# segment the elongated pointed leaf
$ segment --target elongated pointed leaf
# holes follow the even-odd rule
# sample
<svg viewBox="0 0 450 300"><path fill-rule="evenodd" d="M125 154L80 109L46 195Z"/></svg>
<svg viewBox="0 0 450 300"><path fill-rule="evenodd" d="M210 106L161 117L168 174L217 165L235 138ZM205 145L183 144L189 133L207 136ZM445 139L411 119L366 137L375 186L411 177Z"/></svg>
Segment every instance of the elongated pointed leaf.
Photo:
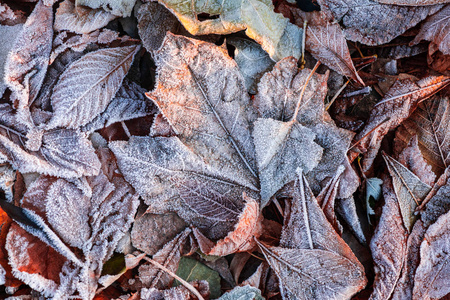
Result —
<svg viewBox="0 0 450 300"><path fill-rule="evenodd" d="M431 187L421 181L418 177L397 161L387 155L383 155L393 182L393 185L397 198L405 227L410 232L416 219L415 210L417 206L425 197L431 189Z"/></svg>
<svg viewBox="0 0 450 300"><path fill-rule="evenodd" d="M127 47L103 49L89 53L70 65L59 78L58 82L54 88L51 98L51 103L54 113L52 118L46 127L49 129L63 126L67 128L76 128L86 124L92 120L99 114L103 112L121 85L123 79L131 66L134 56L139 48L139 46L127 46Z"/></svg>
<svg viewBox="0 0 450 300"><path fill-rule="evenodd" d="M249 37L257 41L273 60L277 61L286 57L293 56L299 59L301 52L301 42L302 30L296 26L292 24L280 14L274 13L272 2L267 0L219 1L216 0L204 2L188 2L177 0L160 0L159 2L163 4L176 15L179 20L191 34L227 34L244 30ZM220 16L216 19L200 21L197 14L207 13L212 16Z"/></svg>

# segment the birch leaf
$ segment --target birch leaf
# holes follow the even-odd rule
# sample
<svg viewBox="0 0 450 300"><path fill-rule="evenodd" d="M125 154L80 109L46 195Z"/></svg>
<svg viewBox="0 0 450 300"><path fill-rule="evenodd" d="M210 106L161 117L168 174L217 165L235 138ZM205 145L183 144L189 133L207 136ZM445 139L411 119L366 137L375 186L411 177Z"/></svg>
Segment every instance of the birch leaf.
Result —
<svg viewBox="0 0 450 300"><path fill-rule="evenodd" d="M365 173L370 169L379 149L382 139L386 133L399 125L407 118L408 118L417 107L419 102L433 95L438 91L450 83L450 78L443 76L430 76L415 82L409 79L397 80L381 100L371 112L369 120L364 128L355 138L357 141L361 140L357 147L363 152L367 151L364 155L364 159L362 163L362 169Z"/></svg>
<svg viewBox="0 0 450 300"><path fill-rule="evenodd" d="M61 75L53 90L51 98L51 103L54 113L46 128L50 129L62 126L69 128L76 128L86 124L92 120L99 114L103 112L121 85L123 79L131 66L134 56L139 48L139 46L125 46L127 47L102 49L87 54L80 59L71 64Z"/></svg>
<svg viewBox="0 0 450 300"><path fill-rule="evenodd" d="M342 22L345 28L344 32L347 38L351 40L360 42L367 45L378 45L387 43L396 37L402 34L408 29L413 27L428 16L438 11L442 6L438 5L434 6L425 6L411 7L383 4L370 0L335 0L329 1L319 0L320 8L328 14L333 16L338 22Z"/></svg>
<svg viewBox="0 0 450 300"><path fill-rule="evenodd" d="M366 282L362 270L354 267L356 266L348 259L332 252L316 249L290 249L278 247L273 247L269 248L259 243L259 245L265 257L280 280L280 290L283 296L289 299L348 299L365 286Z"/></svg>
<svg viewBox="0 0 450 300"><path fill-rule="evenodd" d="M286 57L293 56L299 59L301 52L301 42L302 30L296 26L292 24L280 14L275 13L273 6L271 1L265 0L225 1L189 2L185 2L178 0L160 0L159 2L163 4L176 15L179 20L190 33L195 35L212 34L227 34L244 30L248 36L260 44L273 60L277 61ZM214 16L219 18L200 21L198 15L204 13Z"/></svg>
<svg viewBox="0 0 450 300"><path fill-rule="evenodd" d="M397 161L387 155L383 155L390 174L392 178L394 190L398 200L401 213L404 224L409 233L416 219L415 210L419 202L421 202L432 188L429 185L424 183L415 175L404 166Z"/></svg>
<svg viewBox="0 0 450 300"><path fill-rule="evenodd" d="M132 10L135 4L136 0L75 0L75 4L78 8L78 6L87 6L93 8L93 9L102 8L106 11L116 16L123 17L127 17L131 16Z"/></svg>
<svg viewBox="0 0 450 300"><path fill-rule="evenodd" d="M227 42L235 47L234 58L245 80L245 85L249 93L256 94L257 84L264 73L268 71L274 64L267 53L256 43L252 41L240 38L232 38L227 40Z"/></svg>
<svg viewBox="0 0 450 300"><path fill-rule="evenodd" d="M450 286L448 278L450 271L449 257L450 249L450 212L446 212L432 225L427 230L420 249L420 263L417 269L414 282L413 299L438 299L443 297L450 292Z"/></svg>
<svg viewBox="0 0 450 300"><path fill-rule="evenodd" d="M429 101L425 101L420 104L417 109L398 129L396 135L396 140L399 144L399 147L404 148L409 142L412 136L417 135L419 148L426 162L432 166L432 170L438 177L443 174L445 169L450 165L450 99L436 97Z"/></svg>
<svg viewBox="0 0 450 300"><path fill-rule="evenodd" d="M407 241L408 233L403 224L399 203L401 201L395 194L391 181L383 183L383 193L385 201L379 223L375 230L374 235L370 243L370 247L375 266L375 273L374 290L370 297L371 300L380 299L389 299L392 294L397 283L401 275L403 264L407 249L406 245Z"/></svg>
<svg viewBox="0 0 450 300"><path fill-rule="evenodd" d="M101 28L117 17L102 9L91 9L83 7L75 7L75 4L73 0L66 0L61 2L56 12L55 16L54 29L58 31L66 30L81 34L88 33Z"/></svg>
<svg viewBox="0 0 450 300"><path fill-rule="evenodd" d="M125 121L149 115L152 113L156 113L157 109L148 100L145 96L145 90L136 84L125 79L122 85L105 110L93 120L82 128L84 131L88 131L90 132L107 127L117 122Z"/></svg>
<svg viewBox="0 0 450 300"><path fill-rule="evenodd" d="M94 175L99 173L100 163L90 142L84 134L79 131L64 129L58 129L45 132L42 135L42 141L38 151L30 151L25 148L25 142L27 138L26 131L23 125L18 124L9 105L5 104L0 105L0 152L6 156L14 168L24 173L34 172L67 178L78 177L85 175Z"/></svg>
<svg viewBox="0 0 450 300"><path fill-rule="evenodd" d="M254 155L254 148L250 132L250 122L253 118L248 96L243 79L235 62L227 54L226 50L212 44L168 33L162 47L155 54L158 76L155 90L147 94L158 106L171 124L181 141L208 164L231 177L239 177L246 181L248 185L257 186L256 177L256 165Z"/></svg>
<svg viewBox="0 0 450 300"><path fill-rule="evenodd" d="M422 25L420 30L411 44L418 44L422 40L427 40L432 42L437 45L439 49L442 53L446 55L450 55L450 36L448 33L448 29L450 26L450 18L448 17L450 14L450 5L446 4L440 11L433 15L427 18Z"/></svg>
<svg viewBox="0 0 450 300"><path fill-rule="evenodd" d="M119 168L127 180L145 200L146 204L150 206L149 211L154 213L175 212L187 222L201 229L210 238L222 238L233 228L233 224L237 219L244 205L242 197L243 191L250 195L254 195L256 191L247 185L247 180L243 180L237 176L229 176L207 165L176 137L167 138L163 137L152 138L148 137L131 137L128 142L111 142L109 146L117 157Z"/></svg>
<svg viewBox="0 0 450 300"><path fill-rule="evenodd" d="M38 93L45 76L47 70L50 53L52 46L53 31L52 27L53 19L53 12L51 7L47 7L40 0L35 7L32 13L28 18L16 40L13 47L8 55L7 61L5 65L5 82L15 94L19 102L16 107L19 111L19 120L28 126L32 126L30 115L28 108L29 104L34 100Z"/></svg>

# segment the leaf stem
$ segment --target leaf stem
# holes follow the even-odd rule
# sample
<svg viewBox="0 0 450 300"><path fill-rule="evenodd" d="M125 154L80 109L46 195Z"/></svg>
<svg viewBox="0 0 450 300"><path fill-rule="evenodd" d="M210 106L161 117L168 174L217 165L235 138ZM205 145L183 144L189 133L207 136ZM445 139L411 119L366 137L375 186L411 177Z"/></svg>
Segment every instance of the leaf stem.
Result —
<svg viewBox="0 0 450 300"><path fill-rule="evenodd" d="M292 116L291 122L295 122L296 119L299 111L301 102L307 86L314 73L315 73L317 69L320 65L321 64L318 60L316 64L310 73L303 87L299 96L299 99L296 106L293 117Z"/></svg>

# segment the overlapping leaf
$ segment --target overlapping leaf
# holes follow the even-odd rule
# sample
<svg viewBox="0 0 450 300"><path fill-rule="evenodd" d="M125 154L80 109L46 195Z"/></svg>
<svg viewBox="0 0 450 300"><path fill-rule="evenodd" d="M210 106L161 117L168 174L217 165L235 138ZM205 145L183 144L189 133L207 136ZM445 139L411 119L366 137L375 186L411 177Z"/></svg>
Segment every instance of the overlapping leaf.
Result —
<svg viewBox="0 0 450 300"><path fill-rule="evenodd" d="M139 46L126 46L126 47L102 49L85 55L80 59L70 65L61 75L53 90L51 98L51 103L54 113L46 128L49 129L63 126L67 128L76 128L86 124L92 120L105 109L121 85L123 79L131 66L134 56L139 48ZM83 78L82 82L79 78Z"/></svg>
<svg viewBox="0 0 450 300"><path fill-rule="evenodd" d="M101 9L90 9L83 7L75 7L75 4L73 0L66 0L61 2L56 12L55 17L54 28L56 31L67 30L80 34L89 33L105 26L112 20L117 17Z"/></svg>
<svg viewBox="0 0 450 300"><path fill-rule="evenodd" d="M160 0L159 2L163 4L176 15L179 20L190 33L195 35L210 34L226 34L246 30L246 34L260 44L273 60L277 61L283 58L291 56L299 58L301 53L301 42L302 30L296 26L290 23L288 19L279 14L274 13L272 2L267 0L222 1L192 2L188 2L177 0ZM200 20L200 14L206 14L219 17L205 20Z"/></svg>
<svg viewBox="0 0 450 300"><path fill-rule="evenodd" d="M137 0L75 0L75 6L87 6L95 9L99 8L103 8L105 11L109 12L114 15L122 17L127 17L131 16L132 11L135 4Z"/></svg>

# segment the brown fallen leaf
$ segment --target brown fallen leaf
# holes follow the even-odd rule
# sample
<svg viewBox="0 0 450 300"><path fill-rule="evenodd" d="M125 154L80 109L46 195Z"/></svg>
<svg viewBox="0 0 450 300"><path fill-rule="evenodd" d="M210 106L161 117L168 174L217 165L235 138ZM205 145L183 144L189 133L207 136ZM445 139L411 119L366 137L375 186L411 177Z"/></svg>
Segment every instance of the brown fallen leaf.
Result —
<svg viewBox="0 0 450 300"><path fill-rule="evenodd" d="M438 48L443 54L450 55L450 37L448 33L448 29L450 25L450 18L448 17L450 14L450 5L447 4L438 12L432 15L425 20L421 27L419 32L411 43L413 45L418 44L422 40L427 40L433 43L438 46ZM446 0L441 2L447 2Z"/></svg>
<svg viewBox="0 0 450 300"><path fill-rule="evenodd" d="M364 155L364 159L362 162L362 168L363 172L368 172L371 168L385 134L399 125L414 112L421 101L433 95L441 89L450 84L450 78L443 76L430 76L414 82L409 79L397 80L381 100L371 112L369 120L364 128L354 139L358 142L357 147L363 152L367 151Z"/></svg>
<svg viewBox="0 0 450 300"><path fill-rule="evenodd" d="M245 206L233 231L230 232L225 238L213 243L205 237L204 237L202 233L195 228L192 230L197 240L200 248L203 253L207 255L220 256L224 256L238 252L252 251L256 247L255 238L259 238L262 233L262 225L261 223L263 218L257 201L249 197L244 194L243 197L246 202Z"/></svg>
<svg viewBox="0 0 450 300"><path fill-rule="evenodd" d="M408 233L404 225L400 211L399 201L396 196L390 179L385 179L382 188L385 202L380 219L370 243L370 247L374 263L375 274L374 289L370 297L371 300L380 299L389 299L394 291L394 289L400 277L407 251L407 243Z"/></svg>
<svg viewBox="0 0 450 300"><path fill-rule="evenodd" d="M436 222L439 217L449 211L450 207L450 197L449 199L450 191L450 180L447 178L445 185L441 186L437 191L435 195L427 202L423 211L422 210L421 218L423 222L425 227L429 227L431 225Z"/></svg>
<svg viewBox="0 0 450 300"><path fill-rule="evenodd" d="M376 0L376 2L387 4L397 5L412 6L422 6L439 4L443 4L448 3L448 0Z"/></svg>
<svg viewBox="0 0 450 300"><path fill-rule="evenodd" d="M367 45L376 45L385 44L403 33L408 29L413 27L428 16L438 11L443 6L439 5L411 7L383 4L370 0L319 0L320 7L328 14L333 16L338 22L342 22L345 28L344 32L347 38L351 40L360 42Z"/></svg>
<svg viewBox="0 0 450 300"><path fill-rule="evenodd" d="M289 5L282 3L276 8L282 12L288 11L291 13L296 25L303 28L304 22L307 22L306 32L305 49L308 51L318 60L340 74L349 77L363 85L365 84L358 74L353 64L344 34L339 24L328 18L326 14L321 11L305 12L295 7Z"/></svg>
<svg viewBox="0 0 450 300"><path fill-rule="evenodd" d="M426 162L432 166L432 170L438 177L442 175L444 171L450 164L450 99L446 97L444 98L437 97L423 102L419 105L417 110L398 128L396 135L396 148L404 148L409 142L413 135L417 135L419 148Z"/></svg>
<svg viewBox="0 0 450 300"><path fill-rule="evenodd" d="M425 234L425 238L420 247L420 263L415 274L413 295L413 299L435 299L442 298L450 292L450 287L448 277L450 273L449 255L450 251L450 212L446 212L433 224L429 227Z"/></svg>

